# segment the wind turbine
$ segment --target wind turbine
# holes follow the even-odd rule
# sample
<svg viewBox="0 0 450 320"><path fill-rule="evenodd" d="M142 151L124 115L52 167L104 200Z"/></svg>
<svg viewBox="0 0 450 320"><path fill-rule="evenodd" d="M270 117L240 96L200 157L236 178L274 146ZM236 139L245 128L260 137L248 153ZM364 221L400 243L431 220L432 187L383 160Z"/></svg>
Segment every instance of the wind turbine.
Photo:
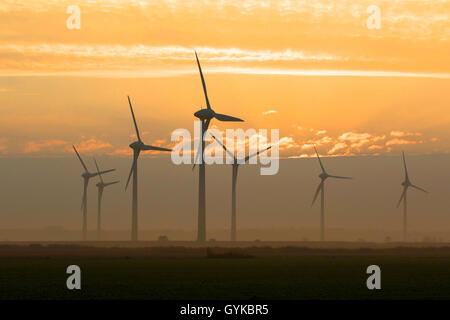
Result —
<svg viewBox="0 0 450 320"><path fill-rule="evenodd" d="M268 150L273 146L270 146L246 157L238 160L233 153L226 148L221 141L217 139L213 134L213 137L222 147L233 159L232 168L232 203L231 226L231 241L236 241L237 237L236 234L236 188L238 172L238 168L240 164L246 163L252 158L259 155L259 154Z"/></svg>
<svg viewBox="0 0 450 320"><path fill-rule="evenodd" d="M120 181L116 181L107 183L104 182L100 171L97 162L94 157L94 160L99 178L100 178L100 182L96 184L96 185L98 189L98 205L97 226L97 237L99 241L101 238L101 205L103 192L105 187L116 184Z"/></svg>
<svg viewBox="0 0 450 320"><path fill-rule="evenodd" d="M125 189L127 188L132 174L133 176L132 204L132 220L131 241L138 241L138 200L137 181L138 175L137 171L138 161L139 156L142 151L152 150L157 151L166 151L170 152L173 150L154 146L146 145L142 142L139 132L134 113L131 102L128 95L128 100L134 124L136 132L136 135L138 140L130 144L129 146L133 151L133 161L129 175L127 181Z"/></svg>
<svg viewBox="0 0 450 320"><path fill-rule="evenodd" d="M416 189L425 193L429 192L411 183L409 179L406 163L404 152L402 150L402 155L404 168L405 178L404 182L402 182L403 190L403 191L397 205L397 209L399 206L403 199L403 211L404 215L403 220L403 237L405 242L407 239L407 192L409 187Z"/></svg>
<svg viewBox="0 0 450 320"><path fill-rule="evenodd" d="M223 114L216 113L211 107L208 97L206 86L200 63L196 51L195 53L198 67L201 79L207 107L206 109L202 109L194 113L194 116L198 118L202 122L201 133L200 131L201 140L194 164L193 169L194 169L198 158L201 154L201 160L199 166L199 193L198 216L198 230L197 241L202 242L206 241L206 186L205 175L204 152L205 143L204 140L204 134L208 129L211 120L214 118L220 121L233 122L241 122L245 120Z"/></svg>
<svg viewBox="0 0 450 320"><path fill-rule="evenodd" d="M313 206L316 200L319 193L320 191L321 193L321 241L324 241L324 220L325 202L324 198L325 188L325 180L329 178L344 179L352 179L351 177L339 176L329 175L326 171L324 167L317 151L316 147L314 145L314 149L316 153L322 172L318 177L322 180L321 181L316 190L311 206Z"/></svg>
<svg viewBox="0 0 450 320"><path fill-rule="evenodd" d="M84 185L82 203L81 208L83 211L83 223L82 228L83 236L83 240L84 242L87 238L87 191L89 180L97 175L106 173L116 170L114 169L110 169L105 171L94 173L90 173L81 157L80 156L74 145L73 148L79 160L85 171L82 175L81 175L84 180Z"/></svg>

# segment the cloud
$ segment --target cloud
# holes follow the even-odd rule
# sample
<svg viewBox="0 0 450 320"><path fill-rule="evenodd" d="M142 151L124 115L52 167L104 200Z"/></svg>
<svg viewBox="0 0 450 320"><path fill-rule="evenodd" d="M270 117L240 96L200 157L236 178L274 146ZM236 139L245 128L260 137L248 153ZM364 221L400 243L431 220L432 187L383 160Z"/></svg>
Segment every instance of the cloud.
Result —
<svg viewBox="0 0 450 320"><path fill-rule="evenodd" d="M317 53L288 49L281 51L274 51L266 49L262 50L250 50L233 47L224 48L208 47L159 46L154 46L142 44L130 45L77 44L48 43L40 43L36 44L0 44L0 51L12 54L16 53L28 55L44 55L89 58L108 57L116 59L128 59L132 58L141 62L155 60L192 61L194 49L198 51L203 61L243 61L247 62L282 61L330 61L335 60L342 61L346 61L347 57L334 56L328 53Z"/></svg>
<svg viewBox="0 0 450 320"><path fill-rule="evenodd" d="M318 140L311 141L316 145L319 146L331 143L333 140L332 138L328 136L325 136L323 137Z"/></svg>
<svg viewBox="0 0 450 320"><path fill-rule="evenodd" d="M57 151L61 152L65 149L60 147L66 147L69 143L66 141L62 140L52 139L53 140L33 141L29 141L27 142L23 151L24 154L36 153L44 150L47 151Z"/></svg>
<svg viewBox="0 0 450 320"><path fill-rule="evenodd" d="M131 156L133 153L132 149L128 147L123 147L125 148L119 148L107 153L108 155L115 156Z"/></svg>
<svg viewBox="0 0 450 320"><path fill-rule="evenodd" d="M85 151L94 151L98 150L113 147L110 143L99 140L93 137L89 139L82 141L76 145L77 150L80 152Z"/></svg>
<svg viewBox="0 0 450 320"><path fill-rule="evenodd" d="M342 142L335 144L332 149L328 151L328 154L333 154L337 151L341 150L345 148L347 148L347 144L345 142Z"/></svg>
<svg viewBox="0 0 450 320"><path fill-rule="evenodd" d="M360 133L349 131L351 132L346 132L339 136L338 140L349 143L347 152L354 150L361 152L363 147L367 147L368 150L374 150L374 148L369 148L374 144L382 140L386 139L386 135L375 135L368 133Z"/></svg>
<svg viewBox="0 0 450 320"><path fill-rule="evenodd" d="M282 137L279 141L280 150L281 149L289 149L298 147L298 145L294 140L292 137Z"/></svg>
<svg viewBox="0 0 450 320"><path fill-rule="evenodd" d="M277 111L275 110L268 110L268 111L261 113L264 115L268 115L277 113Z"/></svg>
<svg viewBox="0 0 450 320"><path fill-rule="evenodd" d="M304 144L301 146L301 149L305 150L312 149L314 148L314 144L308 143Z"/></svg>
<svg viewBox="0 0 450 320"><path fill-rule="evenodd" d="M358 143L358 142L367 140L372 137L372 135L368 133L361 133L347 132L338 137L339 140L346 141L353 143Z"/></svg>
<svg viewBox="0 0 450 320"><path fill-rule="evenodd" d="M370 150L380 150L384 148L384 146L380 145L372 145L367 148Z"/></svg>
<svg viewBox="0 0 450 320"><path fill-rule="evenodd" d="M418 132L405 132L397 130L395 130L390 132L390 135L394 137L400 137L417 136L422 136L422 133Z"/></svg>
<svg viewBox="0 0 450 320"><path fill-rule="evenodd" d="M304 153L304 154L290 156L287 158L292 159L307 158L313 157L309 155Z"/></svg>
<svg viewBox="0 0 450 320"><path fill-rule="evenodd" d="M318 130L316 133L316 135L322 135L328 132L327 131L327 130Z"/></svg>
<svg viewBox="0 0 450 320"><path fill-rule="evenodd" d="M50 153L62 153L73 152L72 143L64 140L58 139L49 139L45 140L35 140L27 141L21 153L28 154L32 154L41 153L44 155ZM104 142L93 137L86 140L82 140L80 143L74 144L79 152L86 152L100 150L112 147L111 143Z"/></svg>
<svg viewBox="0 0 450 320"><path fill-rule="evenodd" d="M397 145L417 144L419 142L415 141L407 140L398 138L394 138L386 142L386 146Z"/></svg>

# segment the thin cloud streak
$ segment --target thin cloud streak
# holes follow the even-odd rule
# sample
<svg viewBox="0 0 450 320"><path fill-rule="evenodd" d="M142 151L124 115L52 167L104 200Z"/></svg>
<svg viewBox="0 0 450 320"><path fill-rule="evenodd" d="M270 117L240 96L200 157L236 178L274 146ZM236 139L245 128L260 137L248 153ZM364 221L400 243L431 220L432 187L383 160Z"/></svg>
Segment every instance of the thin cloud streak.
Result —
<svg viewBox="0 0 450 320"><path fill-rule="evenodd" d="M450 73L423 73L396 71L382 71L360 70L324 70L293 69L257 68L213 67L208 69L208 74L236 74L259 75L292 76L347 77L384 77L407 78L450 79ZM199 72L194 69L177 69L143 70L139 68L139 70L102 70L41 72L23 71L6 71L1 74L5 77L12 77L16 76L20 77L27 76L31 77L34 76L41 77L52 76L110 78L157 78L174 77L195 74Z"/></svg>
<svg viewBox="0 0 450 320"><path fill-rule="evenodd" d="M190 47L174 46L152 46L140 44L138 45L102 45L56 44L43 43L39 44L8 44L0 45L0 51L8 53L33 54L82 57L89 57L144 58L148 61L157 60L191 61L195 49L202 55L202 60L211 61L255 61L259 62L270 61L294 61L309 60L320 61L324 60L329 61L348 61L350 57L343 57L326 53L315 53L288 49L280 51L264 50L248 50L237 48ZM358 60L367 61L371 61L372 59L361 57Z"/></svg>

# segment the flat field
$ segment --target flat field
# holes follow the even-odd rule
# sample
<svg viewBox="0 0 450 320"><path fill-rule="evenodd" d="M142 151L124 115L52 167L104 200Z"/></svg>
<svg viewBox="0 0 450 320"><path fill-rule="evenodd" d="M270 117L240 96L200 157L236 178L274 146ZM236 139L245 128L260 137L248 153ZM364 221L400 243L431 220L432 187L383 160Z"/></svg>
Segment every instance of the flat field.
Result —
<svg viewBox="0 0 450 320"><path fill-rule="evenodd" d="M0 245L0 300L17 299L203 299L450 299L450 247L435 248L336 249L289 247L208 248L202 247L142 247L138 248L96 247L77 245L46 245L29 244L25 245ZM71 290L66 289L66 268L70 265L77 265L81 268L82 290ZM381 267L381 290L368 290L366 286L366 268L373 263Z"/></svg>

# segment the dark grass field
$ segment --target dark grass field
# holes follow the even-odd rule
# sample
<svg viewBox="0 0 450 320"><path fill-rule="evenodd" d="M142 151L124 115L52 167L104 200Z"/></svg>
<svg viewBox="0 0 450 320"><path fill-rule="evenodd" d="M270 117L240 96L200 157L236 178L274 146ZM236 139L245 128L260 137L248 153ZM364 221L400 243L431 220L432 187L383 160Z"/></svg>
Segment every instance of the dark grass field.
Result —
<svg viewBox="0 0 450 320"><path fill-rule="evenodd" d="M396 248L383 250L364 249L354 250L287 248L208 249L204 248L147 248L133 249L73 247L69 246L25 246L19 247L5 246L0 249L0 299L219 299L450 299L450 249L423 248L419 249ZM80 266L82 273L82 290L69 291L66 287L66 267L73 264ZM382 274L381 279L382 289L371 291L366 288L366 268L373 264L380 265Z"/></svg>

